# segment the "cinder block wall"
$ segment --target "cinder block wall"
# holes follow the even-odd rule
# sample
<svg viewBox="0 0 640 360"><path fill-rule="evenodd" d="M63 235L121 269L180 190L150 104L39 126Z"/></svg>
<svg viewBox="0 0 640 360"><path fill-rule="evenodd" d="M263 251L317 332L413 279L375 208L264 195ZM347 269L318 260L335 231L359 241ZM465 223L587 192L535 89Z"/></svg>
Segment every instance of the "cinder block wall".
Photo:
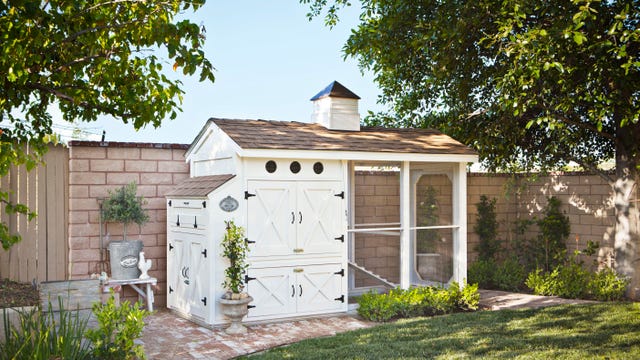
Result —
<svg viewBox="0 0 640 360"><path fill-rule="evenodd" d="M69 145L69 253L70 275L72 279L85 279L102 270L101 259L99 200L107 196L109 191L131 182L138 183L138 194L143 196L147 202L146 207L149 211L150 221L143 226L129 225L127 238L143 240L145 257L152 260L152 267L149 274L159 279L155 300L157 305L164 306L166 289L166 207L164 194L176 184L189 176L189 168L183 157L188 145L176 144L167 144L72 141ZM106 249L109 240L122 240L122 224L107 224L103 229L103 245ZM108 260L108 252L103 250L103 256Z"/></svg>

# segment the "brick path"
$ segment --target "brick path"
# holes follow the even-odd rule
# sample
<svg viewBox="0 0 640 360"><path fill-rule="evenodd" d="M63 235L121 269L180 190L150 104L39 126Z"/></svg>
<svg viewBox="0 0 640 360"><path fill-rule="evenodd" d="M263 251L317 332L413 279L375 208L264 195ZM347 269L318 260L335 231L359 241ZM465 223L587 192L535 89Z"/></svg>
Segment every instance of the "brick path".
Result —
<svg viewBox="0 0 640 360"><path fill-rule="evenodd" d="M147 357L151 360L160 359L227 359L241 355L248 354L299 341L304 339L335 335L336 333L368 327L376 324L348 316L340 316L248 326L248 333L243 336L229 336L221 329L208 329L181 318L166 310L161 310L148 317L142 339Z"/></svg>

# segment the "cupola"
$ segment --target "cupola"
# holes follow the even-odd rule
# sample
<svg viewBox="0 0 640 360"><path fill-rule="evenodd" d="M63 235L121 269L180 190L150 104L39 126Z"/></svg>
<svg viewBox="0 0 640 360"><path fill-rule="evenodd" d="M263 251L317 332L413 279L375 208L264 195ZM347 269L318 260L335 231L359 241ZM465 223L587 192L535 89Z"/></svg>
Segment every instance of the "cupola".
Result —
<svg viewBox="0 0 640 360"><path fill-rule="evenodd" d="M360 97L355 94L337 81L333 81L324 89L310 99L313 103L314 108L311 118L312 122L319 124L330 130L337 130L360 131L360 116L358 110L358 102Z"/></svg>

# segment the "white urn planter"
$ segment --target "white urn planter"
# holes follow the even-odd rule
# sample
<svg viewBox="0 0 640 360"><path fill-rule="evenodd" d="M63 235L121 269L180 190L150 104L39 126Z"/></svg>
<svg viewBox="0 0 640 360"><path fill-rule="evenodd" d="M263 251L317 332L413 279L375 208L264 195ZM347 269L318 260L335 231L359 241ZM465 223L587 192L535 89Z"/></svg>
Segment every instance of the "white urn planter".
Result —
<svg viewBox="0 0 640 360"><path fill-rule="evenodd" d="M227 299L221 298L219 301L221 305L222 313L231 320L230 326L226 329L226 333L232 335L239 335L246 334L247 330L245 326L242 324L242 320L248 313L248 304L254 300L251 296L248 296L243 298L235 300L236 299Z"/></svg>

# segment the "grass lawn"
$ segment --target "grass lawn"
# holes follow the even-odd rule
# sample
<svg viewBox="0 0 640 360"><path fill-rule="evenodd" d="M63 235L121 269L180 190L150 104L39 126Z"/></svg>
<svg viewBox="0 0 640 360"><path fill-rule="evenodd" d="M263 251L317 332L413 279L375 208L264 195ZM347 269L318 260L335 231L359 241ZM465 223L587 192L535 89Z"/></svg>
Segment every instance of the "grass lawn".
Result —
<svg viewBox="0 0 640 360"><path fill-rule="evenodd" d="M416 318L340 334L332 337L306 340L292 345L273 349L250 357L252 359L409 359L464 359L468 358L533 359L640 359L640 303L609 303L588 305L568 305L532 310L509 310L454 314L430 318Z"/></svg>

